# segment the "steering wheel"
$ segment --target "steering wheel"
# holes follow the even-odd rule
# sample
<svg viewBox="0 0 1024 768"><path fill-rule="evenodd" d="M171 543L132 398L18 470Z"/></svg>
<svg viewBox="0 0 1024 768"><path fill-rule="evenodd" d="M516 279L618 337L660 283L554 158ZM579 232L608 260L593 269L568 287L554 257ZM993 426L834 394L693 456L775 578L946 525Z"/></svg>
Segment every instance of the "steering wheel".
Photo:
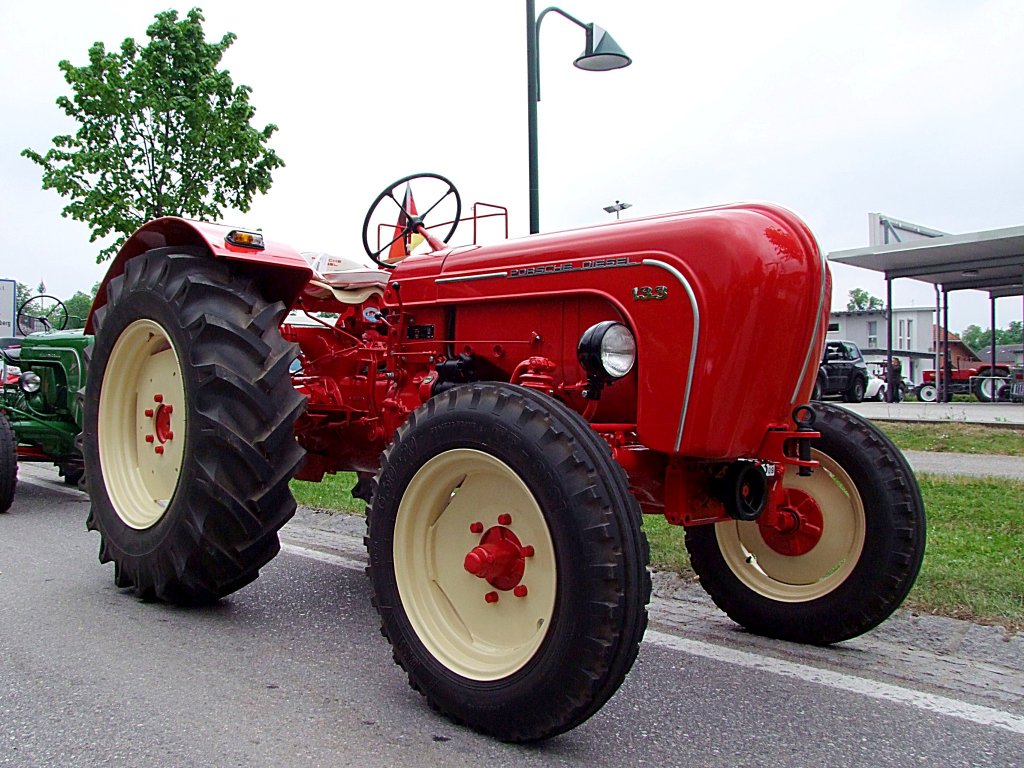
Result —
<svg viewBox="0 0 1024 768"><path fill-rule="evenodd" d="M66 305L54 296L42 294L31 297L25 301L17 311L17 327L21 334L25 336L41 330L45 331L62 330L67 326L69 315Z"/></svg>
<svg viewBox="0 0 1024 768"><path fill-rule="evenodd" d="M397 262L405 258L425 239L435 251L439 249L454 235L461 213L461 198L453 183L446 178L434 173L419 173L403 177L385 188L372 203L364 221L362 235L364 248L372 260L383 268L394 269ZM439 239L428 230L440 227L442 232L450 224L447 233ZM441 222L427 225L426 220L428 216ZM371 245L371 241L377 242L376 248ZM371 237L375 229L376 235Z"/></svg>

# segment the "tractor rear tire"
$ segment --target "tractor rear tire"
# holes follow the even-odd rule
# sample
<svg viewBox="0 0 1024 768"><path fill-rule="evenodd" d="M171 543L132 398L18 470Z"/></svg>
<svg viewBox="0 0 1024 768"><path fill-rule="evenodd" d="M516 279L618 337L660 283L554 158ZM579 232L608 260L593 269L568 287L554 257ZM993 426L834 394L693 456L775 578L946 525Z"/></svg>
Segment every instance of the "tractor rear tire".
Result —
<svg viewBox="0 0 1024 768"><path fill-rule="evenodd" d="M622 468L612 459L607 444L574 412L549 397L516 385L466 384L434 397L411 414L384 455L368 520L369 572L384 634L411 684L434 708L456 722L509 742L537 741L567 731L593 715L618 688L636 658L646 623L650 584L647 543L640 527L639 509ZM488 541L510 552L500 573L481 573Z"/></svg>
<svg viewBox="0 0 1024 768"><path fill-rule="evenodd" d="M900 451L873 424L836 405L813 403L817 418L813 428L822 434L815 442L811 457L822 463L810 477L799 477L793 468L786 472L784 483L795 510L802 511L801 527L807 519L807 531L780 535L773 529L761 529L758 522L730 522L687 528L685 539L694 571L715 603L735 621L756 634L820 646L852 638L877 626L897 609L914 583L925 549L925 511L916 479ZM799 541L809 530L811 538Z"/></svg>
<svg viewBox="0 0 1024 768"><path fill-rule="evenodd" d="M5 414L0 413L0 513L6 513L11 506L14 498L18 472L16 439L12 428Z"/></svg>
<svg viewBox="0 0 1024 768"><path fill-rule="evenodd" d="M106 287L107 303L94 314L95 343L87 352L90 370L84 397L83 449L92 504L87 526L101 534L100 561L113 561L115 583L144 598L183 604L211 603L251 582L280 548L277 531L293 514L296 506L288 485L304 455L293 437L293 425L305 402L290 384L288 367L295 354L293 345L283 341L278 326L288 309L280 302L265 302L256 287L229 264L212 260L201 249L161 248L134 257Z"/></svg>
<svg viewBox="0 0 1024 768"><path fill-rule="evenodd" d="M974 387L974 393L977 399L981 402L986 403L998 401L1000 388L1005 385L1006 378L989 375L989 376L979 380Z"/></svg>

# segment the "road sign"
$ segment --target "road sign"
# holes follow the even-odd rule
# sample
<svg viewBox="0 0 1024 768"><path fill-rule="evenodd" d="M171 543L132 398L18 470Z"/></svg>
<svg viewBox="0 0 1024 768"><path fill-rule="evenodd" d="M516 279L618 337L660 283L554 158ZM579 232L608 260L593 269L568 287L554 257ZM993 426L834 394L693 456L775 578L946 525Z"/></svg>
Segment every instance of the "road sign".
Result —
<svg viewBox="0 0 1024 768"><path fill-rule="evenodd" d="M16 281L7 279L0 279L0 336L15 336L16 297Z"/></svg>

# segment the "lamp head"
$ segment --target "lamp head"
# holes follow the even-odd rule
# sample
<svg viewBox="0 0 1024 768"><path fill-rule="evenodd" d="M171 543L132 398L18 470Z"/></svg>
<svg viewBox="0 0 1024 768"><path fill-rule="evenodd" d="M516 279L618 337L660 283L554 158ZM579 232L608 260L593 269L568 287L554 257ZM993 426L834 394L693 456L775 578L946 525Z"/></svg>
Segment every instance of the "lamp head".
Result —
<svg viewBox="0 0 1024 768"><path fill-rule="evenodd" d="M626 67L633 62L604 29L594 24L587 24L586 29L586 49L573 63L579 69L590 71L607 71Z"/></svg>

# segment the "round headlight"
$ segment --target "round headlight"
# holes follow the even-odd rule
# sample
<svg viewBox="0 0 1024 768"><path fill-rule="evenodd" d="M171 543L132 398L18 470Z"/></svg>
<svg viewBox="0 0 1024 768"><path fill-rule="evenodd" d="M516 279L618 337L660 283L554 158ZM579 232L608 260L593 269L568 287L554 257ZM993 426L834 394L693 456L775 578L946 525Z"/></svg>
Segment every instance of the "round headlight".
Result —
<svg viewBox="0 0 1024 768"><path fill-rule="evenodd" d="M616 321L603 321L588 328L580 338L577 351L580 364L589 375L609 380L620 379L629 373L636 361L636 345L634 336L626 326Z"/></svg>
<svg viewBox="0 0 1024 768"><path fill-rule="evenodd" d="M41 378L34 372L30 371L26 371L21 374L19 381L19 387L27 394L33 394L39 391L41 384Z"/></svg>

